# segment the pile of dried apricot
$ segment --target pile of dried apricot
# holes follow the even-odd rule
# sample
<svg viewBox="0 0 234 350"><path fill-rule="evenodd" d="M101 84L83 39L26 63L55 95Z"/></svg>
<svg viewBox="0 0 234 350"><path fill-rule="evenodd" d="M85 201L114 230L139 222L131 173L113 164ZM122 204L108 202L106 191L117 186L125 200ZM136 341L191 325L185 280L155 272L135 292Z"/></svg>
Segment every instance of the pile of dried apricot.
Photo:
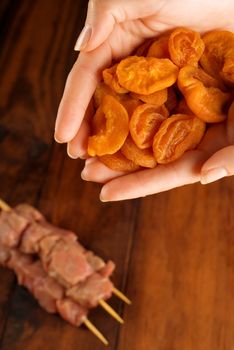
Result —
<svg viewBox="0 0 234 350"><path fill-rule="evenodd" d="M96 156L108 167L114 170L130 172L142 168L153 168L158 164L165 164L180 158L186 151L197 148L206 131L206 124L225 121L233 99L234 77L234 34L227 31L212 31L201 37L200 34L187 28L178 28L155 39L147 40L135 51L133 55L125 58L103 71L103 80L99 84L94 94L94 103L96 110L91 127L92 133L88 141L88 155Z"/></svg>

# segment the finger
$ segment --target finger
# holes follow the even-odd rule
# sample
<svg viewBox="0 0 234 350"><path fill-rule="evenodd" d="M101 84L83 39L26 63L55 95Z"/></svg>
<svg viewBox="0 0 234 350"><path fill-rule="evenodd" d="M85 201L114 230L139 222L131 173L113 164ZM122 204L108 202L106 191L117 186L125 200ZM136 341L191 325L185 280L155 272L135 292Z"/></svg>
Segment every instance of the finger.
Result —
<svg viewBox="0 0 234 350"><path fill-rule="evenodd" d="M200 170L203 163L207 157L205 152L199 150L187 152L181 159L167 165L160 165L154 169L139 171L113 180L104 185L99 198L103 201L115 201L143 197L152 194L169 190L173 188L200 181Z"/></svg>
<svg viewBox="0 0 234 350"><path fill-rule="evenodd" d="M90 134L90 121L94 114L94 109L93 102L92 99L86 111L85 116L78 132L73 139L69 142L68 143L67 148L67 152L69 156L73 159L81 158L82 159L88 158L87 147L88 149L88 138Z"/></svg>
<svg viewBox="0 0 234 350"><path fill-rule="evenodd" d="M78 132L74 138L67 144L67 152L70 158L75 159L80 158L85 160L88 156L87 150L88 136L90 133L90 127L88 121L84 120L83 121Z"/></svg>
<svg viewBox="0 0 234 350"><path fill-rule="evenodd" d="M107 167L102 163L95 157L94 158L90 158L86 160L85 166L81 174L82 179L89 181L101 183L104 183L122 175L127 174L125 173L112 170Z"/></svg>
<svg viewBox="0 0 234 350"><path fill-rule="evenodd" d="M79 129L88 105L90 101L100 77L101 70L111 62L111 50L108 44L104 44L95 50L89 53L81 53L78 58L71 71L67 80L63 96L59 108L55 128L55 139L60 143L72 141Z"/></svg>
<svg viewBox="0 0 234 350"><path fill-rule="evenodd" d="M224 177L234 175L234 146L232 145L231 145L220 150L213 155L206 161L202 167L201 172L201 183L204 184L210 183L220 179Z"/></svg>
<svg viewBox="0 0 234 350"><path fill-rule="evenodd" d="M87 52L93 50L103 43L109 36L113 30L115 24L120 23L127 21L145 17L149 16L155 13L161 6L161 2L159 1L151 0L148 4L148 6L145 6L144 2L139 2L139 0L133 0L129 1L123 0L113 0L109 1L103 0L90 0L88 5L88 9L86 21L85 26L79 36L75 46L75 50L82 50Z"/></svg>

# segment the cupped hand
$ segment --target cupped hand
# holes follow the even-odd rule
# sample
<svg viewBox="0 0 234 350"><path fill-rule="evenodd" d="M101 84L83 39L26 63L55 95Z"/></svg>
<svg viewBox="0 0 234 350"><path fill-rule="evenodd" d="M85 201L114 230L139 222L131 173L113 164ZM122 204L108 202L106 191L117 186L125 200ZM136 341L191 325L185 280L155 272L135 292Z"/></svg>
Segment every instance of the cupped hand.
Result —
<svg viewBox="0 0 234 350"><path fill-rule="evenodd" d="M152 38L165 31L180 26L186 26L198 31L202 32L216 28L222 28L233 31L234 27L232 15L233 1L229 0L189 0L181 4L181 0L128 0L91 0L89 4L85 27L81 34L76 46L81 52L68 77L63 96L59 107L55 130L55 139L61 143L68 143L68 154L73 158L86 158L87 139L89 134L89 119L93 113L91 102L93 93L101 76L102 69L110 65L113 60L118 60L128 55L147 38ZM159 169L141 171L141 176L137 173L121 177L122 181L136 177L138 182L144 187L144 183L151 172L157 171L158 177L165 167L167 171L167 178L160 178L161 189L167 188L168 182L173 183L170 179L170 168L179 168L180 174L180 180L176 182L174 187L186 184L186 174L191 168L195 158L202 158L198 151L194 151L194 158L189 156L189 151L181 160L170 166L157 167ZM102 167L98 161L99 181L103 183L104 179L101 174ZM112 177L123 174L113 172L105 177L105 182ZM131 198L149 194L145 189L145 193L141 192L132 196ZM193 170L192 182L197 181L197 176ZM176 174L172 171L171 175L173 179ZM133 181L131 187L135 186ZM105 196L102 193L103 201ZM96 161L90 163L96 164Z"/></svg>

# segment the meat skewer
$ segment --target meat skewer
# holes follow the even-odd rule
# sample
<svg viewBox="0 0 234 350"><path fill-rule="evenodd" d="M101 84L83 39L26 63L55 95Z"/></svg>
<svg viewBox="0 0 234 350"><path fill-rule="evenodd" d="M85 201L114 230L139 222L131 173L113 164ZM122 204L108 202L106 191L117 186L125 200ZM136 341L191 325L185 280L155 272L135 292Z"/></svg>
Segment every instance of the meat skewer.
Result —
<svg viewBox="0 0 234 350"><path fill-rule="evenodd" d="M81 246L77 241L77 236L72 232L60 229L48 223L45 219L42 214L32 207L27 205L20 205L13 209L6 203L0 199L0 207L4 211L1 213L0 240L0 264L2 255L4 258L4 251L3 246L7 248L11 254L18 252L22 258L38 255L38 261L33 265L36 275L43 275L43 286L51 285L53 281L63 290L64 299L56 298L56 309L50 310L42 305L49 312L58 312L69 322L76 325L76 320L70 318L70 315L74 315L74 308L79 314L83 309L87 310L99 304L110 314L121 323L123 323L122 318L106 303L105 299L108 299L112 293L128 304L132 303L126 296L113 286L109 279L115 267L111 261L105 264L103 260ZM83 321L89 329L105 343L104 338L101 334L90 322L86 317ZM36 297L40 288L30 289L29 283L29 289L36 298L41 302L40 296ZM22 272L16 271L19 282L27 287L28 285L23 284L18 275ZM8 267L15 269L17 265L9 263Z"/></svg>
<svg viewBox="0 0 234 350"><path fill-rule="evenodd" d="M58 313L64 319L74 325L79 326L84 323L88 329L106 345L108 345L108 341L96 327L91 322L87 317L87 310L78 304L73 302L71 299L64 297L64 292L62 287L53 279L47 275L43 269L41 262L38 260L34 261L32 257L12 249L7 250L2 247L0 249L0 263L14 271L17 277L19 284L27 288L39 303L41 307L50 313Z"/></svg>

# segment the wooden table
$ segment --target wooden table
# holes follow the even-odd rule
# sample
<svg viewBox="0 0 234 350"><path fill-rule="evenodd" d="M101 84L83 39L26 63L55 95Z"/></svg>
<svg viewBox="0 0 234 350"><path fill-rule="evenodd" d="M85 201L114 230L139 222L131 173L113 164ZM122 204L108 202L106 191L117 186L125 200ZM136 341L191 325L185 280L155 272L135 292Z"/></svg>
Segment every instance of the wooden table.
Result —
<svg viewBox="0 0 234 350"><path fill-rule="evenodd" d="M98 198L100 186L82 181L80 177L83 161L69 159L63 146L54 143L53 134L56 112L63 90L66 77L76 57L73 48L77 35L82 28L86 11L86 1L38 0L9 1L1 0L0 5L1 26L0 31L1 48L0 55L0 195L12 205L25 201L37 206L53 223L76 231L82 243L106 259L112 258L118 266L114 278L114 284L134 301L130 308L113 297L110 304L125 318L125 324L121 327L100 308L92 312L90 318L109 339L111 350L234 350L234 177L207 186L193 185L139 200L101 204ZM44 312L24 289L16 286L14 275L8 270L0 268L0 350L7 350L79 350L104 349L103 345L84 328L78 329L67 324L58 317Z"/></svg>

